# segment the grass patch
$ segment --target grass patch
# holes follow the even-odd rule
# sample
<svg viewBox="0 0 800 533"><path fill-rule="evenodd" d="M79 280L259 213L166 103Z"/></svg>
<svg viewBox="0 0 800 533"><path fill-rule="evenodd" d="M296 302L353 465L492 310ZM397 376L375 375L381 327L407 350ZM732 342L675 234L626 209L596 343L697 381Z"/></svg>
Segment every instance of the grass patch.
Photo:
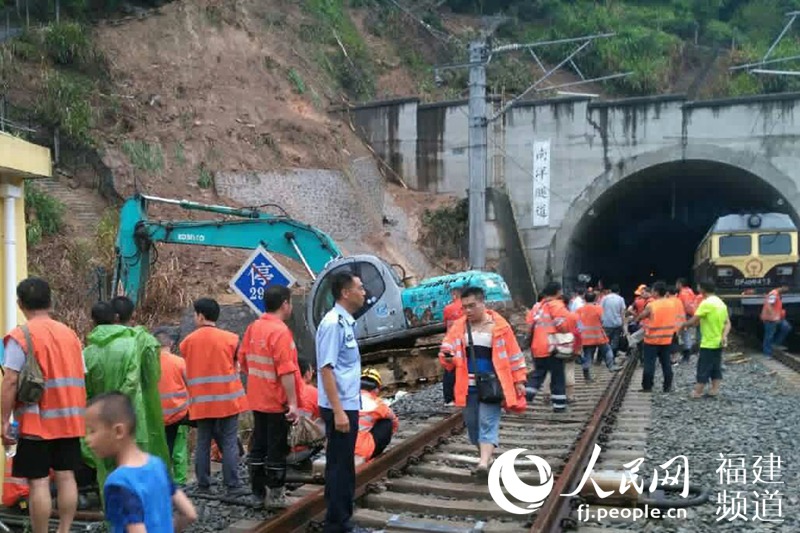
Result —
<svg viewBox="0 0 800 533"><path fill-rule="evenodd" d="M304 94L306 90L305 84L303 80L299 74L295 69L291 68L288 72L287 76L291 83L292 83L294 92L298 94Z"/></svg>
<svg viewBox="0 0 800 533"><path fill-rule="evenodd" d="M35 109L39 118L49 126L61 128L62 133L81 146L91 145L92 141L90 131L93 125L93 116L90 98L92 87L89 81L85 77L76 74L52 70L45 73L43 91Z"/></svg>
<svg viewBox="0 0 800 533"><path fill-rule="evenodd" d="M197 182L198 186L202 189L207 189L211 188L214 184L214 175L206 166L201 164L198 170L198 174L199 173Z"/></svg>
<svg viewBox="0 0 800 533"><path fill-rule="evenodd" d="M427 209L421 215L421 230L420 243L431 250L436 258L448 258L455 259L465 257L466 253L465 240L468 232L469 216L468 199L462 199L450 205L443 206L433 210Z"/></svg>
<svg viewBox="0 0 800 533"><path fill-rule="evenodd" d="M64 228L64 215L66 211L65 205L56 198L30 184L26 184L24 188L26 231L27 242L29 246L34 246L41 242L43 237L54 235L62 232Z"/></svg>
<svg viewBox="0 0 800 533"><path fill-rule="evenodd" d="M127 140L122 143L122 149L130 161L133 166L139 170L153 174L160 172L164 167L164 157L160 145L156 143L152 145L144 141L134 140Z"/></svg>
<svg viewBox="0 0 800 533"><path fill-rule="evenodd" d="M355 25L344 9L344 0L303 0L303 8L315 18L316 26L309 34L317 36L328 48L323 65L345 91L352 96L359 99L369 99L375 94L375 84L374 65L367 47Z"/></svg>
<svg viewBox="0 0 800 533"><path fill-rule="evenodd" d="M51 23L42 30L44 50L54 63L62 65L85 64L91 62L94 58L94 50L86 28L75 22Z"/></svg>
<svg viewBox="0 0 800 533"><path fill-rule="evenodd" d="M119 225L119 214L118 210L111 208L107 208L104 212L98 224L95 236L98 262L109 271L113 270L116 259L115 247Z"/></svg>
<svg viewBox="0 0 800 533"><path fill-rule="evenodd" d="M182 142L178 142L175 147L175 160L177 164L181 166L185 165L186 161L185 152L184 147Z"/></svg>

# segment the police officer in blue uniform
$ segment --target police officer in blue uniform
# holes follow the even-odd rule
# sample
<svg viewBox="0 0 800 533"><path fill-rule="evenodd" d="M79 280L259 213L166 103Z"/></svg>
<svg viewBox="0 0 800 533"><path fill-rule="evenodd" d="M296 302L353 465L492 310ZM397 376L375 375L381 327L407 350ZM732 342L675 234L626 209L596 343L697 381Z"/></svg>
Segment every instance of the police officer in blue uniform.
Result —
<svg viewBox="0 0 800 533"><path fill-rule="evenodd" d="M364 306L366 293L361 280L349 272L343 271L332 276L332 294L336 303L321 321L316 334L316 346L318 377L318 403L326 428L327 443L325 475L325 498L327 507L324 533L343 533L357 530L351 522L355 489L355 445L357 436L359 411L361 407L360 396L361 362L355 331L355 320L352 315Z"/></svg>

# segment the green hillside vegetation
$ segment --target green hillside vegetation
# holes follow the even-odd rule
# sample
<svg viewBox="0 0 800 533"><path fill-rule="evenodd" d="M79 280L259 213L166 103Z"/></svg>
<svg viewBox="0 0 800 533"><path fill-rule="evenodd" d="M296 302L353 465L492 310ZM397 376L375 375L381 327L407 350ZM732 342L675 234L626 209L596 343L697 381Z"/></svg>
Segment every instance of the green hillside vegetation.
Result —
<svg viewBox="0 0 800 533"><path fill-rule="evenodd" d="M563 38L611 31L617 33L617 37L594 44L580 56L579 65L586 76L600 76L618 72L633 71L632 76L610 82L618 93L625 95L646 95L668 91L675 78L679 75L686 48L691 46L724 52L727 66L755 61L762 58L787 21L786 13L800 9L800 0L664 0L598 1L576 0L447 0L442 7L456 12L488 15L505 14L511 19L499 28L495 36L505 41L525 42ZM795 78L780 76L760 76L738 72L717 81L715 96L738 95L797 90L800 86ZM796 26L772 53L771 58L800 55L800 42ZM549 61L559 61L569 49L562 47L548 47L541 54ZM779 63L776 69L787 70L798 67L798 62Z"/></svg>
<svg viewBox="0 0 800 533"><path fill-rule="evenodd" d="M365 101L376 97L407 96L410 88L377 87L379 78L400 69L413 81L415 92L426 102L467 96L467 69L443 72L444 85L434 84L433 65L466 61L466 45L475 35L482 15L506 15L492 37L496 43L532 42L616 31L615 38L597 41L575 58L584 76L591 77L631 71L633 75L603 84L603 93L618 97L683 92L701 77L704 86L697 96L732 96L800 90L800 77L759 75L728 71L729 66L755 61L762 57L788 20L785 13L800 9L800 0L631 0L627 1L549 0L300 0L299 5L306 18L299 31L317 46L312 58L349 101ZM93 145L92 130L103 124L119 126L120 102L106 93L107 70L101 50L95 49L90 30L93 20L167 3L163 0L141 0L130 3L119 0L60 0L61 23L53 22L55 0L29 0L32 29L0 45L0 93L6 93L33 112L40 124L59 128L66 141L79 146ZM524 91L539 73L533 58L525 51L494 58L488 70L489 92L512 96ZM799 21L772 53L772 58L800 55ZM539 47L540 56L550 67L560 61L575 45ZM286 69L296 93L318 99L317 93L296 70ZM34 78L35 92L14 94L12 82L26 72ZM272 17L283 25L286 21L278 1ZM800 69L800 61L774 65L778 69ZM383 45L377 48L367 43L376 39Z"/></svg>

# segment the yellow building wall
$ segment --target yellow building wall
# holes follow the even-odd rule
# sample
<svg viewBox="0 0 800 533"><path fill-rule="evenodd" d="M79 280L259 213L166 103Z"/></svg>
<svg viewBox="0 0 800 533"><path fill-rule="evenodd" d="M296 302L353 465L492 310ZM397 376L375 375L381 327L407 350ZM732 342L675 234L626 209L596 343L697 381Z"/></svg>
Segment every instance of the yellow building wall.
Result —
<svg viewBox="0 0 800 533"><path fill-rule="evenodd" d="M52 177L52 165L49 149L25 141L0 131L0 192L8 185L18 187L20 194L15 200L15 230L17 283L27 277L27 246L24 210L24 182L26 178ZM0 246L0 294L4 303L11 297L16 301L15 287L5 287L5 273L6 253L4 244L6 240L5 227L5 198L0 196L0 232L2 239ZM5 336L5 306L0 304L0 323ZM0 462L0 479L4 479L6 460ZM17 309L17 322L21 322L25 319ZM2 484L0 484L0 499L2 496Z"/></svg>

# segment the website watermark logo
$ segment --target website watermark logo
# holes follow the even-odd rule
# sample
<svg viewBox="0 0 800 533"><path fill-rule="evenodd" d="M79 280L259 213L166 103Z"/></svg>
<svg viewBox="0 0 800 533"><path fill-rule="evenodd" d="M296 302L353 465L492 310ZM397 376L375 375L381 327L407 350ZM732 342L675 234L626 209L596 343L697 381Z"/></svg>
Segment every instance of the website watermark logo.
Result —
<svg viewBox="0 0 800 533"><path fill-rule="evenodd" d="M517 474L515 468L515 462L517 458L526 449L514 449L506 452L496 459L489 472L488 483L490 494L497 505L507 512L520 515L533 513L541 507L552 491L554 480L551 467L547 461L536 455L529 455L525 456L538 471L540 484L535 486L530 485L522 481ZM520 507L509 500L504 493L503 488L513 497L529 505L525 508Z"/></svg>
<svg viewBox="0 0 800 533"><path fill-rule="evenodd" d="M532 513L540 509L553 490L554 480L552 469L546 460L536 455L524 456L530 463L516 460L526 449L513 449L502 454L494 463L490 469L488 483L490 494L497 505L507 512L519 515ZM573 492L559 495L565 497L577 496L587 485L593 488L596 495L601 500L616 494L634 493L641 496L646 489L645 481L637 474L644 461L643 457L622 465L625 470L612 472L614 482L618 481L618 490L604 490L598 483L594 473L594 468L602 449L595 444L589 463L577 488ZM681 497L686 498L689 494L689 472L688 459L684 456L677 456L657 467L662 470L654 469L649 488L650 494L662 486L682 486ZM538 474L539 485L531 485L522 481L517 473L516 468L534 466ZM642 516L631 515L635 522L638 518L650 517L659 518L660 512L654 508L652 514L647 507L644 511L640 510ZM583 505L586 514L579 513L579 518L585 520L606 518L590 512L588 505ZM524 508L510 501L506 493L515 499L528 505Z"/></svg>
<svg viewBox="0 0 800 533"><path fill-rule="evenodd" d="M701 491L696 488L690 490L689 462L686 456L678 455L653 468L652 474L646 478L639 475L646 459L641 458L625 463L617 470L595 472L594 468L601 452L600 445L595 445L587 467L575 490L559 496L564 497L580 496L603 500L612 496L629 494L632 501L636 501L647 492L652 496L654 492L667 490L680 494L673 504L654 508L648 505L619 509L600 506L594 509L589 504L582 504L577 508L579 521L602 521L607 518L640 520L669 518L688 519L685 506L705 504L710 496L698 497ZM717 514L716 521L755 521L779 523L784 522L781 490L783 469L781 457L772 453L748 457L742 454L725 454L719 453L720 465L716 470L720 487L716 494ZM518 448L506 452L499 456L490 469L488 483L490 494L497 505L507 512L518 515L532 514L542 507L554 489L554 475L548 461L536 455L520 455L529 450ZM530 485L519 478L518 467L530 472L538 471L538 485ZM509 496L521 504L510 501Z"/></svg>

